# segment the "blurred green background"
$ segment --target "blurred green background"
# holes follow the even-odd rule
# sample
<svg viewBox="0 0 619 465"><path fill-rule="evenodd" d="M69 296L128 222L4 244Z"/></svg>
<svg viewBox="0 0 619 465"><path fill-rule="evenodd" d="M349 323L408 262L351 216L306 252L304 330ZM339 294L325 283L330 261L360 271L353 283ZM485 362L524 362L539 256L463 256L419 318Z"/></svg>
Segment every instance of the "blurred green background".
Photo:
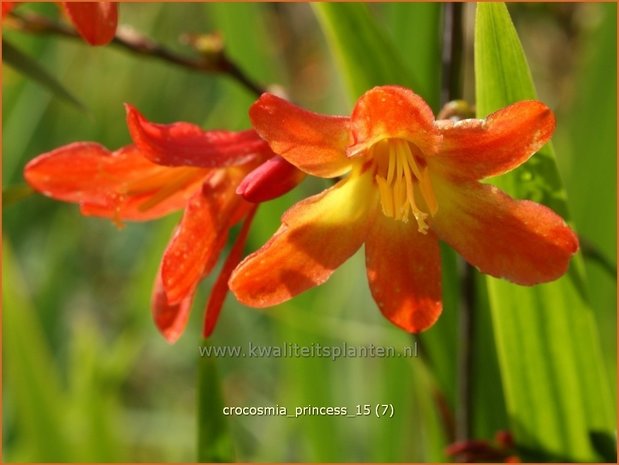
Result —
<svg viewBox="0 0 619 465"><path fill-rule="evenodd" d="M196 461L196 384L203 306L213 279L206 279L195 302L189 329L175 346L168 345L153 327L149 307L151 288L160 258L179 215L146 224L128 224L121 231L106 220L81 217L77 208L36 195L3 207L3 461ZM352 411L357 404L391 403L396 411L393 419L314 417L231 417L229 423L238 461L442 461L448 438L436 400L443 397L448 411L454 408L457 296L446 296L445 313L433 331L445 338L421 340L419 359L330 359L220 358L216 361L226 405L346 406ZM34 156L73 141L95 140L113 149L129 143L122 102L134 104L153 122L190 121L208 128L247 129L247 109L255 96L225 76L205 76L154 60L133 56L113 47L92 48L79 41L19 33L5 27L2 37L36 60L87 107L84 112L51 95L49 91L2 64L2 177L4 190L21 184L23 166ZM612 4L513 4L509 7L522 41L541 100L556 110L559 125L553 139L576 230L597 251L616 264L616 6ZM183 33L222 32L229 55L257 82L283 87L293 100L318 112L347 114L351 107L340 72L311 7L305 4L122 4L119 21L184 54L192 51L178 40ZM264 311L244 308L228 297L212 345L299 343L409 346L413 339L383 320L367 289L363 258L359 253L334 274L328 283L276 308ZM422 75L437 64L438 42L415 42L415 37L440 20L440 4L375 4L368 8L378 28L412 74ZM584 256L590 295L613 393L616 385L616 277L593 259ZM496 430L509 428L492 345L474 360L479 374L494 402L474 402L474 436L489 439ZM261 207L253 228L247 250L258 248L277 229L280 214L295 201L325 188L326 181L311 179L286 196ZM472 52L473 5L465 6L465 98L474 102ZM59 15L54 4L20 6L54 17ZM433 361L424 352L425 345L439 348Z"/></svg>

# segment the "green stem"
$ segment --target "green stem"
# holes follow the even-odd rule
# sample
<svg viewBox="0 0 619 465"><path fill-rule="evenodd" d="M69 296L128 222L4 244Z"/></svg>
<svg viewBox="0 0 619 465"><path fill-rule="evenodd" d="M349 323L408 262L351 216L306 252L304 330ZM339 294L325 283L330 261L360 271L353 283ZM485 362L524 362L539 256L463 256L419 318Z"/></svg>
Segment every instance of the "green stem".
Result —
<svg viewBox="0 0 619 465"><path fill-rule="evenodd" d="M187 69L206 74L221 74L229 76L255 95L259 96L265 92L265 88L252 80L236 63L229 58L223 49L216 50L207 56L188 57L174 52L151 39L133 30L119 27L116 35L111 44L135 54L160 60ZM32 13L26 13L20 14L13 12L9 15L9 26L13 26L18 31L35 34L46 34L59 36L72 39L82 39L75 30L65 24L51 20L43 16Z"/></svg>
<svg viewBox="0 0 619 465"><path fill-rule="evenodd" d="M197 457L199 462L234 462L235 456L233 442L229 430L227 419L223 413L224 401L216 365L216 360L210 351L213 348L207 339L203 339L202 345L199 349L198 377L197 382L197 434Z"/></svg>
<svg viewBox="0 0 619 465"><path fill-rule="evenodd" d="M457 383L455 418L455 440L462 441L470 439L471 434L472 412L472 361L473 355L472 344L475 329L474 310L476 305L475 278L475 271L469 264L461 260L463 270L461 284L461 292L462 298L458 326ZM448 3L444 5L443 28L442 69L442 80L441 95L442 105L462 97L462 91L463 5L459 3Z"/></svg>

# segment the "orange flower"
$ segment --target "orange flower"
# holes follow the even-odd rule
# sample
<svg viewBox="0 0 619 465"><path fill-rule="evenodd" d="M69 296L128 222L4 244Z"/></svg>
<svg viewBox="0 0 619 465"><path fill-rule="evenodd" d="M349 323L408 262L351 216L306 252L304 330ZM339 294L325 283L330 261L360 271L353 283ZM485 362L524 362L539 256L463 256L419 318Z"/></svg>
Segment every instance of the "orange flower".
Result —
<svg viewBox="0 0 619 465"><path fill-rule="evenodd" d="M546 207L530 201L516 201L495 187L477 181L507 172L523 163L548 141L555 127L554 115L546 106L536 101L519 102L496 112L484 120L436 121L428 105L409 89L393 86L372 88L359 99L350 118L318 115L299 108L271 94L263 94L250 110L253 126L274 151L306 173L327 178L349 174L334 186L293 206L282 216L282 225L268 243L244 260L231 275L230 288L241 302L258 308L276 305L327 280L332 272L364 244L368 279L373 296L383 314L396 325L410 332L424 331L436 321L442 310L440 261L438 239L448 242L469 262L485 273L527 286L556 279L566 272L570 258L579 249L576 236L559 216Z"/></svg>
<svg viewBox="0 0 619 465"><path fill-rule="evenodd" d="M158 328L169 342L173 342L180 336L186 324L195 290L200 281L211 271L226 243L229 229L238 222L245 221L211 294L208 304L204 332L208 336L213 330L227 290L228 277L240 259L251 221L257 206L236 195L235 190L246 174L274 155L253 129L239 132L205 131L196 126L182 122L166 125L150 123L133 107L127 105L127 122L135 144L113 152L96 143L80 142L67 145L35 158L25 167L25 178L33 188L54 199L80 204L82 214L106 217L119 224L124 220L142 221L156 218L184 208L184 214L164 254L153 295L153 315Z"/></svg>
<svg viewBox="0 0 619 465"><path fill-rule="evenodd" d="M59 2L64 9L77 31L83 39L91 45L104 45L110 42L114 38L116 31L118 19L118 3L112 2ZM16 6L22 2L2 2L2 18L12 10Z"/></svg>

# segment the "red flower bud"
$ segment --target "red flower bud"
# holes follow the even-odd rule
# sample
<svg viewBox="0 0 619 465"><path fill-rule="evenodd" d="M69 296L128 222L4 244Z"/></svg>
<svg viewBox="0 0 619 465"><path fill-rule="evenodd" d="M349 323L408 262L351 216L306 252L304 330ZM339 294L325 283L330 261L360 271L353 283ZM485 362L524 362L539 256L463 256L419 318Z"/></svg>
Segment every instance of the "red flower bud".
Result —
<svg viewBox="0 0 619 465"><path fill-rule="evenodd" d="M305 174L280 156L274 156L256 168L243 179L237 188L236 193L240 195L246 200L255 203L265 202L283 195L298 185L304 179Z"/></svg>

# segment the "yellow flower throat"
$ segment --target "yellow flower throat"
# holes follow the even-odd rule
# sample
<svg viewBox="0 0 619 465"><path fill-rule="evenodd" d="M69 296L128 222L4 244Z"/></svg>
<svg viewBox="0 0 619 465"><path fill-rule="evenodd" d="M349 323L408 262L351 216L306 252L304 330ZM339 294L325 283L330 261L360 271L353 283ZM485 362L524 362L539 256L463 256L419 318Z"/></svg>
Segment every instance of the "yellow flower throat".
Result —
<svg viewBox="0 0 619 465"><path fill-rule="evenodd" d="M419 232L426 234L429 226L426 221L429 215L434 216L438 210L438 205L432 187L427 165L424 159L414 153L420 151L404 139L388 139L375 144L372 148L372 154L377 167L377 173L375 177L379 191L383 213L387 216L406 223L411 212L417 222Z"/></svg>

